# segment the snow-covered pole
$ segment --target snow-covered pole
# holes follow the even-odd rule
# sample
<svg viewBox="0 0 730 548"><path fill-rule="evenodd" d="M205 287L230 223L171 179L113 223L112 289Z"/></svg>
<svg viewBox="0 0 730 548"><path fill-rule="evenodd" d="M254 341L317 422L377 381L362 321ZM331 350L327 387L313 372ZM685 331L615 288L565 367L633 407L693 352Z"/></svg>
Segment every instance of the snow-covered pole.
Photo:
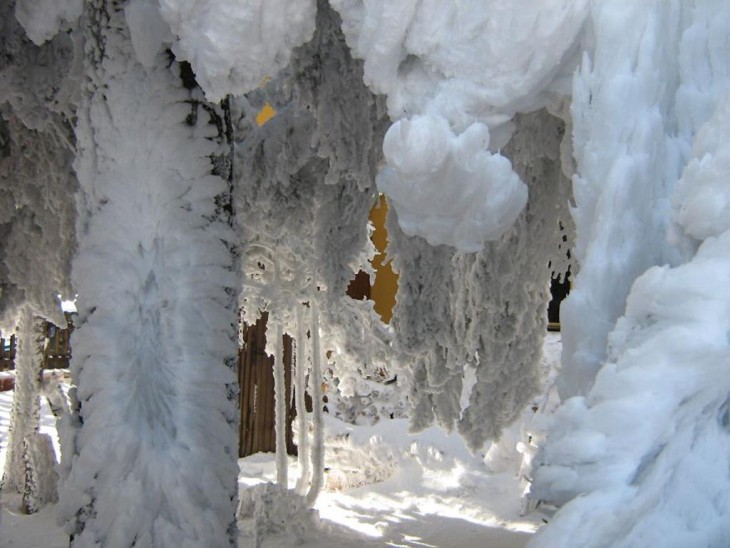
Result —
<svg viewBox="0 0 730 548"><path fill-rule="evenodd" d="M298 427L298 460L300 468L300 475L296 487L296 493L303 496L306 494L311 472L310 463L311 453L308 441L306 404L305 399L307 365L305 324L302 315L302 304L297 304L296 309L297 332L296 347L296 385L295 392Z"/></svg>
<svg viewBox="0 0 730 548"><path fill-rule="evenodd" d="M311 386L313 406L314 437L312 451L312 463L313 473L310 489L306 496L306 501L309 506L313 506L317 498L323 482L324 462L324 448L323 429L321 376L321 353L319 331L319 319L316 301L314 295L310 302L312 317L312 363Z"/></svg>
<svg viewBox="0 0 730 548"><path fill-rule="evenodd" d="M287 398L285 382L285 375L283 355L283 340L282 301L279 297L276 301L276 312L280 317L273 316L275 324L274 361L275 414L276 459L277 477L277 483L288 488L288 464L286 442L286 404ZM280 285L281 281L278 257L275 255L274 260L276 292L280 295L281 289Z"/></svg>
<svg viewBox="0 0 730 548"><path fill-rule="evenodd" d="M42 322L35 319L31 308L27 306L22 309L19 325L18 345L15 363L16 379L9 432L8 450L2 484L2 490L9 492L22 492L25 484L25 467L23 459L23 442L26 436L37 433L40 425L40 399L43 352L45 345L45 338Z"/></svg>

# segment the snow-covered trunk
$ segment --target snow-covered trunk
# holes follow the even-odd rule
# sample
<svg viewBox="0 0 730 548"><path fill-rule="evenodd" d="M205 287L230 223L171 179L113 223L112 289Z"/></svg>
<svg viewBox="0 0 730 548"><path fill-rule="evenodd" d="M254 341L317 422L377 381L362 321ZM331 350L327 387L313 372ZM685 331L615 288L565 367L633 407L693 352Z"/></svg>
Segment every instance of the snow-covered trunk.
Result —
<svg viewBox="0 0 730 548"><path fill-rule="evenodd" d="M18 340L15 367L16 372L15 389L10 420L8 447L2 483L2 490L10 492L23 492L25 485L24 439L38 433L40 425L40 398L42 374L43 356L46 341L42 321L35 317L30 307L25 307L21 313L18 331Z"/></svg>
<svg viewBox="0 0 730 548"><path fill-rule="evenodd" d="M311 485L306 497L307 505L313 506L319 494L323 483L324 465L324 435L322 403L322 388L321 353L319 329L319 316L316 298L312 298L310 302L312 319L312 370L310 380L310 387L313 403L313 435L314 435L311 458L313 471Z"/></svg>
<svg viewBox="0 0 730 548"><path fill-rule="evenodd" d="M298 449L298 461L300 469L300 476L296 485L296 493L303 496L306 494L311 472L310 461L311 457L310 452L306 403L305 399L307 371L308 367L305 323L302 314L302 305L297 303L296 308L297 336L296 343L296 358L295 391L298 431L297 441Z"/></svg>
<svg viewBox="0 0 730 548"><path fill-rule="evenodd" d="M79 311L71 370L76 389L75 417L65 422L77 430L66 454L59 511L75 546L232 546L236 544L237 442L234 360L236 349L236 289L240 286L229 244L231 236L219 198L228 191L226 181L211 174L211 157L219 153L215 126L210 124L200 95L183 87L179 66L163 53L153 56L149 68L137 61L121 2L100 0L87 3L86 66L88 81L77 123L78 154L76 166L81 189L77 197L79 250L73 265L73 283L79 290Z"/></svg>
<svg viewBox="0 0 730 548"><path fill-rule="evenodd" d="M274 331L276 339L273 345L274 351L274 378L275 400L275 427L277 483L288 488L288 462L286 438L287 416L286 412L288 396L286 388L282 321L274 316L275 327Z"/></svg>

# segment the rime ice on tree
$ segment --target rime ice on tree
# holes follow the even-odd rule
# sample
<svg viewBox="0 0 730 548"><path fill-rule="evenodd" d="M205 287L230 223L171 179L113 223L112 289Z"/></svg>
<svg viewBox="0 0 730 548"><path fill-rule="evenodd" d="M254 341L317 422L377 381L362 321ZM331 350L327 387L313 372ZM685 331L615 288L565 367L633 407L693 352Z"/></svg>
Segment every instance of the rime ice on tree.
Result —
<svg viewBox="0 0 730 548"><path fill-rule="evenodd" d="M136 58L121 3L94 2L87 5L89 25L85 32L87 81L76 130L79 151L76 164L79 181L79 249L73 265L73 284L82 289L72 368L79 409L72 454L64 453L65 467L59 510L76 547L99 543L108 546L151 545L221 546L236 544L235 510L237 493L236 418L231 363L235 354L236 294L239 283L228 244L233 236L215 197L227 193L227 181L212 175L210 157L220 153L216 128L207 122L202 98L183 88L178 67L161 51L149 69Z"/></svg>

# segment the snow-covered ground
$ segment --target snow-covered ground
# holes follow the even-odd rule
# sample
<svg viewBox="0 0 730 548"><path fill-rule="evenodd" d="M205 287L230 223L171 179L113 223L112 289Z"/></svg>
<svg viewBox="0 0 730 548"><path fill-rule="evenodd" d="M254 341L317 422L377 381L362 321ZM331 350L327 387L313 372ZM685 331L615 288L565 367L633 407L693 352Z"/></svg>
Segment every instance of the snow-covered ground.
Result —
<svg viewBox="0 0 730 548"><path fill-rule="evenodd" d="M514 425L505 435L499 450L471 455L457 433L447 434L435 427L415 435L407 434L407 420L382 420L372 426L350 425L327 416L326 485L315 506L320 518L313 516L309 526L300 523L302 547L346 547L378 546L409 547L511 547L524 546L546 517L537 511L521 517L520 454L513 449L520 438L520 430L533 413L531 405L525 412L523 423ZM0 524L0 547L67 547L67 537L56 524L54 506L32 516L18 514L19 498L3 494ZM258 454L239 460L241 493L249 486L276 481L276 464L273 454ZM0 393L0 470L4 462L12 395L12 391ZM549 333L546 339L543 366L547 374L554 371L560 357L561 335ZM296 543L288 523L280 532L267 537L262 546L285 547ZM254 546L254 519L240 520L239 547ZM54 419L44 401L41 431L52 435L58 452ZM290 459L290 488L295 485L298 473L296 460ZM546 398L534 401L543 409ZM546 388L551 385L550 374L546 379Z"/></svg>

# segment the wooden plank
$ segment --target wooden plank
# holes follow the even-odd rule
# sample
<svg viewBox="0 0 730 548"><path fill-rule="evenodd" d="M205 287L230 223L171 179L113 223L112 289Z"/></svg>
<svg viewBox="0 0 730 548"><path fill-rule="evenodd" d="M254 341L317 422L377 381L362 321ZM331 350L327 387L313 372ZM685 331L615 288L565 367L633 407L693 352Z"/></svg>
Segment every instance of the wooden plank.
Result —
<svg viewBox="0 0 730 548"><path fill-rule="evenodd" d="M262 362L266 361L265 348L265 328L268 317L265 313L261 319L257 321L254 333L254 342L252 346L256 348L252 358L254 368L253 372L255 376L253 384L255 388L255 398L253 412L253 436L251 454L261 451L265 444L265 437L266 409L264 403L264 398L267 388L265 372L266 365Z"/></svg>
<svg viewBox="0 0 730 548"><path fill-rule="evenodd" d="M266 354L265 349L267 334L268 313L264 313L253 325L245 326L244 337L244 347L239 355L240 415L239 448L239 456L243 457L258 452L271 452L276 450L275 415L275 402L274 357ZM296 445L294 445L292 423L296 412L291 399L293 392L293 340L286 334L283 341L283 356L285 367L285 377L287 428L286 437L288 454L296 454Z"/></svg>
<svg viewBox="0 0 730 548"><path fill-rule="evenodd" d="M293 340L288 334L284 334L283 346L284 350L285 379L286 393L287 397L286 404L286 438L287 454L296 456L298 454L297 447L294 442L293 431L292 425L295 415L295 408L293 400Z"/></svg>
<svg viewBox="0 0 730 548"><path fill-rule="evenodd" d="M255 449L258 452L271 452L270 444L271 434L273 427L272 415L273 407L270 406L271 398L273 391L273 382L272 365L272 359L265 352L265 342L266 340L265 329L262 328L258 334L259 339L262 343L262 347L257 357L257 372L259 379L257 385L259 388L257 395L258 407L256 411L260 418L259 427L259 442Z"/></svg>

